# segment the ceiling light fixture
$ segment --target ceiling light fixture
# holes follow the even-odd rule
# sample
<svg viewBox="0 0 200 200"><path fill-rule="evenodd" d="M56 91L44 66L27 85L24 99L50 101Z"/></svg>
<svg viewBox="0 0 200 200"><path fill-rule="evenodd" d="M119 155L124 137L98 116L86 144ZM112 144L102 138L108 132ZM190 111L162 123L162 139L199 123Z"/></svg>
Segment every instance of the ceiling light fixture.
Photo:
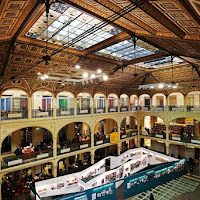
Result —
<svg viewBox="0 0 200 200"><path fill-rule="evenodd" d="M44 77L45 79L48 78L48 75L45 74Z"/></svg>
<svg viewBox="0 0 200 200"><path fill-rule="evenodd" d="M103 71L100 69L98 69L97 72L100 73Z"/></svg>
<svg viewBox="0 0 200 200"><path fill-rule="evenodd" d="M107 75L103 75L103 79L104 81L108 80L108 76Z"/></svg>
<svg viewBox="0 0 200 200"><path fill-rule="evenodd" d="M75 67L76 69L80 69L80 65L76 64Z"/></svg>
<svg viewBox="0 0 200 200"><path fill-rule="evenodd" d="M88 77L88 73L86 72L84 72L83 75L84 78L87 78Z"/></svg>
<svg viewBox="0 0 200 200"><path fill-rule="evenodd" d="M165 86L161 83L159 83L158 88L160 88L160 89L164 87Z"/></svg>
<svg viewBox="0 0 200 200"><path fill-rule="evenodd" d="M97 75L93 74L91 76L92 79L96 78L96 76Z"/></svg>

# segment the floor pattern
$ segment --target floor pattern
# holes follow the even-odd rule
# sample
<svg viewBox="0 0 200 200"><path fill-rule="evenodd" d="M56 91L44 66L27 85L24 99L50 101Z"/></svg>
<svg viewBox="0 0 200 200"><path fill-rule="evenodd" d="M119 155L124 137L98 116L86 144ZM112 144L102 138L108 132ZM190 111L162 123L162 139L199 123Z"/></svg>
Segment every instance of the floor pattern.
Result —
<svg viewBox="0 0 200 200"><path fill-rule="evenodd" d="M154 199L159 200L168 200L172 199L178 195L188 192L193 192L199 184L199 183L181 177L177 179L175 179L163 185L160 185L153 189L145 192L141 193L133 198L131 199L134 200L149 200L150 193L153 193L154 197Z"/></svg>

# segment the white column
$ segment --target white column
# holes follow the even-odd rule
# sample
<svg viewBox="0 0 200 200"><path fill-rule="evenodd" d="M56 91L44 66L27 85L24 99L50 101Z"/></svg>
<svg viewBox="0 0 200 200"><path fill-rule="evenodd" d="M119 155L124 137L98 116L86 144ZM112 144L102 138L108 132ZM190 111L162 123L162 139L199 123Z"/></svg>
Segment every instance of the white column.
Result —
<svg viewBox="0 0 200 200"><path fill-rule="evenodd" d="M167 141L165 144L166 151L165 149L166 155L169 155L169 143Z"/></svg>
<svg viewBox="0 0 200 200"><path fill-rule="evenodd" d="M32 96L29 96L28 99L28 119L31 119L32 117Z"/></svg>
<svg viewBox="0 0 200 200"><path fill-rule="evenodd" d="M108 113L108 107L109 103L108 102L108 98L105 98L105 112Z"/></svg>
<svg viewBox="0 0 200 200"><path fill-rule="evenodd" d="M188 112L187 111L186 98L186 97L185 95L184 98L184 112Z"/></svg>
<svg viewBox="0 0 200 200"><path fill-rule="evenodd" d="M170 111L169 110L169 96L167 96L166 99L166 112Z"/></svg>
<svg viewBox="0 0 200 200"><path fill-rule="evenodd" d="M118 98L118 112L120 112L120 98Z"/></svg>
<svg viewBox="0 0 200 200"><path fill-rule="evenodd" d="M75 97L74 100L74 114L76 117L77 113L77 97Z"/></svg>
<svg viewBox="0 0 200 200"><path fill-rule="evenodd" d="M169 138L169 125L170 124L166 123L166 139L168 142Z"/></svg>
<svg viewBox="0 0 200 200"><path fill-rule="evenodd" d="M53 137L53 156L54 158L57 157L57 137Z"/></svg>
<svg viewBox="0 0 200 200"><path fill-rule="evenodd" d="M118 155L120 155L121 149L121 143L119 143L121 142L117 143L117 151Z"/></svg>
<svg viewBox="0 0 200 200"><path fill-rule="evenodd" d="M92 128L91 131L91 148L95 147L94 146L94 128Z"/></svg>
<svg viewBox="0 0 200 200"><path fill-rule="evenodd" d="M94 98L92 96L91 101L91 114L94 114Z"/></svg>
<svg viewBox="0 0 200 200"><path fill-rule="evenodd" d="M54 161L52 167L52 174L54 178L57 177L57 162Z"/></svg>
<svg viewBox="0 0 200 200"><path fill-rule="evenodd" d="M95 152L94 150L90 152L91 160L91 164L93 165L94 164Z"/></svg>
<svg viewBox="0 0 200 200"><path fill-rule="evenodd" d="M150 111L153 112L153 103L152 102L153 98L151 96L150 99Z"/></svg>
<svg viewBox="0 0 200 200"><path fill-rule="evenodd" d="M53 97L53 116L55 119L57 114L56 105L56 97Z"/></svg>
<svg viewBox="0 0 200 200"><path fill-rule="evenodd" d="M130 113L130 98L128 98L128 110Z"/></svg>
<svg viewBox="0 0 200 200"><path fill-rule="evenodd" d="M138 137L140 134L140 120L137 120L137 125Z"/></svg>

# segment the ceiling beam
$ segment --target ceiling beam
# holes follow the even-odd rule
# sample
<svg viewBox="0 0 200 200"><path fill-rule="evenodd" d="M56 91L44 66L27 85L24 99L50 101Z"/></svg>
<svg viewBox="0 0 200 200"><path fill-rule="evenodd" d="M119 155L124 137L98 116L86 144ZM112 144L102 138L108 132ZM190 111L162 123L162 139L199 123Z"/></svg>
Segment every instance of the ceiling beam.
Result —
<svg viewBox="0 0 200 200"><path fill-rule="evenodd" d="M151 72L150 74L157 83L159 83L160 82Z"/></svg>
<svg viewBox="0 0 200 200"><path fill-rule="evenodd" d="M141 62L143 62L156 59L164 57L171 55L170 54L166 52L160 52L155 54L154 54L138 58L128 61L123 62L123 66L125 66L138 63Z"/></svg>
<svg viewBox="0 0 200 200"><path fill-rule="evenodd" d="M174 33L177 37L182 38L187 34L175 24L169 19L160 11L154 7L151 3L148 2L144 4L139 6L139 8L158 22L164 26L169 30ZM131 2L134 4L134 1L132 0L128 0Z"/></svg>
<svg viewBox="0 0 200 200"><path fill-rule="evenodd" d="M146 80L149 75L149 73L146 73L141 83L142 86L144 84Z"/></svg>
<svg viewBox="0 0 200 200"><path fill-rule="evenodd" d="M129 13L128 13L122 17L127 20L131 23L132 23L137 26L154 35L157 31L150 26L137 18L133 15ZM118 14L118 11L124 7L117 6L114 2L113 4L112 1L108 1L110 2L103 0L92 0L99 4L103 6L116 14ZM147 1L149 0L146 0L145 4Z"/></svg>
<svg viewBox="0 0 200 200"><path fill-rule="evenodd" d="M145 73L136 78L130 83L125 87L127 87L131 86L131 85L141 78L147 74Z"/></svg>
<svg viewBox="0 0 200 200"><path fill-rule="evenodd" d="M128 34L124 32L122 32L118 34L113 36L113 37L107 39L88 48L84 50L83 51L85 56L89 54L91 54L107 47L120 42L130 38L132 37Z"/></svg>

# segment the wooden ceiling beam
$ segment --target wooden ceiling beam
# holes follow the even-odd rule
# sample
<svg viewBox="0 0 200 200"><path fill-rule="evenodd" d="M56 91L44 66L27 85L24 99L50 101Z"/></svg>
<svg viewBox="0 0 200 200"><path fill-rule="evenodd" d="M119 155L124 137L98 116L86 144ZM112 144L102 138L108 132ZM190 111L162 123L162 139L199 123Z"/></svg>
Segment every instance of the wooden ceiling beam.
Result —
<svg viewBox="0 0 200 200"><path fill-rule="evenodd" d="M147 74L145 73L136 78L132 81L131 80L131 84L130 82L126 87L128 87L132 85L134 83L141 78Z"/></svg>
<svg viewBox="0 0 200 200"><path fill-rule="evenodd" d="M164 26L169 30L174 33L177 37L182 38L187 34L175 24L169 19L160 11L154 7L151 3L148 2L144 4L138 7L158 22ZM134 4L134 1L132 0L128 0L131 2Z"/></svg>
<svg viewBox="0 0 200 200"><path fill-rule="evenodd" d="M130 38L132 37L128 34L124 32L122 32L118 34L113 36L113 37L107 39L88 48L84 50L83 51L83 55L85 56L91 54L107 47L120 42Z"/></svg>
<svg viewBox="0 0 200 200"><path fill-rule="evenodd" d="M128 61L123 62L123 66L125 66L138 63L141 62L149 61L152 60L164 57L171 55L170 54L166 52L160 52L155 54L154 54L138 58Z"/></svg>

